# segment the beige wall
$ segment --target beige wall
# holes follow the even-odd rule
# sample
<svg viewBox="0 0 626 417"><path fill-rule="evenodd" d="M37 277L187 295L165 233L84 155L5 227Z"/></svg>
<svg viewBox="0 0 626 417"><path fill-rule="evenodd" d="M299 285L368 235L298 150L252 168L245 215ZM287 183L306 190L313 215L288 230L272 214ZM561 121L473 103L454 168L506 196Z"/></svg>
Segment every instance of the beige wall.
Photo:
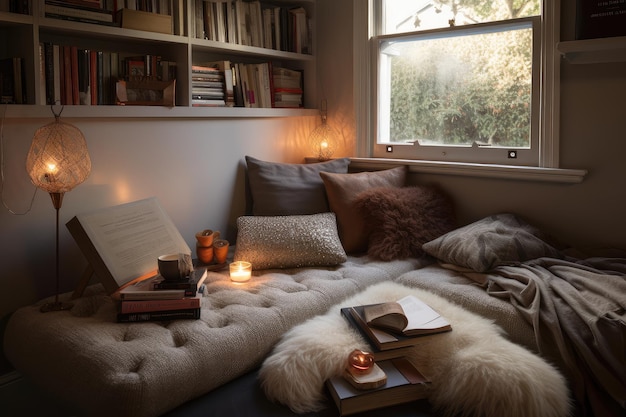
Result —
<svg viewBox="0 0 626 417"><path fill-rule="evenodd" d="M456 203L459 221L464 224L500 211L513 211L525 216L534 223L544 228L565 242L577 246L613 246L626 249L626 220L623 215L626 204L626 110L626 63L574 65L562 62L561 114L553 116L560 118L561 138L561 168L587 169L589 173L581 184L562 184L438 175L414 174L411 180L416 183L434 183L440 185L452 195ZM317 4L325 19L320 31L321 67L318 72L323 80L327 96L334 98L329 102L329 123L344 122L346 118L354 117L354 104L352 98L352 1L339 1L323 0ZM573 20L575 3L562 1L562 40L573 40ZM365 1L354 0L354 4L365 5Z"/></svg>

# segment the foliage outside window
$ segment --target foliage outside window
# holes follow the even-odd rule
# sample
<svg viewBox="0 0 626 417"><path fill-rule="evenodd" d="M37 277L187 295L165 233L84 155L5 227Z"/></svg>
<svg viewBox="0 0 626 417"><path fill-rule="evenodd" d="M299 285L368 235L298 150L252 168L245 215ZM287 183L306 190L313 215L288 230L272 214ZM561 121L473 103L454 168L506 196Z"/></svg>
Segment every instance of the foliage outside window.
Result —
<svg viewBox="0 0 626 417"><path fill-rule="evenodd" d="M373 156L521 165L537 165L539 156L541 53L541 0L379 0L375 13L378 35L374 38L377 48L377 143Z"/></svg>

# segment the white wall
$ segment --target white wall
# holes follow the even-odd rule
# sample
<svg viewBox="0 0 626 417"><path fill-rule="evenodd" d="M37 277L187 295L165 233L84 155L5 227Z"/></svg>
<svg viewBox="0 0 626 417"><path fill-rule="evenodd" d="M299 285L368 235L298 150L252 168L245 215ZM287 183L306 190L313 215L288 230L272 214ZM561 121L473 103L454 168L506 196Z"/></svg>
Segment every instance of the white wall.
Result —
<svg viewBox="0 0 626 417"><path fill-rule="evenodd" d="M234 241L234 226L237 216L243 214L245 210L243 156L248 155L271 161L301 162L309 153L306 149L306 137L318 121L316 117L296 118L224 119L211 120L183 119L160 120L156 119L133 120L87 119L62 119L79 127L85 135L92 160L92 173L87 181L66 194L60 213L62 290L72 290L87 264L64 224L75 214L153 196L157 197L191 248L195 247L195 232L207 228L223 231L229 240ZM31 211L24 215L12 215L5 208L0 209L0 317L17 308L54 293L55 212L48 194L38 191ZM49 119L5 119L4 124L4 201L14 212L22 212L28 207L34 189L24 169L25 159L33 134L38 127L53 121Z"/></svg>

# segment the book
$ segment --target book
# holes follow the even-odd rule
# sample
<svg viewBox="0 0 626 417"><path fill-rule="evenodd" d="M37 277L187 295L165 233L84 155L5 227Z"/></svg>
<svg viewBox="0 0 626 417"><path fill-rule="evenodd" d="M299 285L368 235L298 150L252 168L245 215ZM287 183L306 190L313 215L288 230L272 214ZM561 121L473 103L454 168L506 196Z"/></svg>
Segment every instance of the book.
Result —
<svg viewBox="0 0 626 417"><path fill-rule="evenodd" d="M124 300L120 302L120 313L126 314L131 313L137 313L163 311L169 311L189 309L200 308L201 304L202 294L197 292L196 295L192 297L187 297L176 299L170 299L160 300L156 299L140 300Z"/></svg>
<svg viewBox="0 0 626 417"><path fill-rule="evenodd" d="M168 15L124 8L118 13L121 28L140 30L166 34L172 34L172 16Z"/></svg>
<svg viewBox="0 0 626 417"><path fill-rule="evenodd" d="M117 312L117 321L121 323L134 322L161 321L188 319L199 319L201 314L201 308L189 308L191 309L174 310L132 313L125 313Z"/></svg>
<svg viewBox="0 0 626 417"><path fill-rule="evenodd" d="M576 14L575 31L577 40L622 36L626 36L626 4L622 1L604 1L576 0Z"/></svg>
<svg viewBox="0 0 626 417"><path fill-rule="evenodd" d="M177 300L182 298L195 296L199 287L203 283L207 275L206 267L193 270L191 279L197 282L195 286L191 286L180 288L156 288L156 286L161 284L164 280L159 274L153 276L146 279L135 282L133 284L124 286L111 297L118 298L123 301L128 300Z"/></svg>
<svg viewBox="0 0 626 417"><path fill-rule="evenodd" d="M326 386L342 417L356 413L410 402L428 397L430 381L420 373L418 369L406 358L397 358L384 361L377 362L378 366L384 371L387 377L387 382L380 387L366 390L357 389L343 376L336 376L326 381Z"/></svg>
<svg viewBox="0 0 626 417"><path fill-rule="evenodd" d="M169 253L191 253L191 250L155 197L149 198L74 216L66 225L91 267L109 294L113 293L123 286L156 275L158 256ZM75 292L74 296L81 295Z"/></svg>
<svg viewBox="0 0 626 417"><path fill-rule="evenodd" d="M183 289L189 292L195 292L199 291L207 276L207 267L198 267L192 272L191 276L181 280L155 280L153 284L153 290Z"/></svg>
<svg viewBox="0 0 626 417"><path fill-rule="evenodd" d="M451 330L451 326L449 322L420 299L412 295L409 295L397 301L365 306L363 308L363 314L366 323L370 326L379 328L407 336L414 336L441 332Z"/></svg>
<svg viewBox="0 0 626 417"><path fill-rule="evenodd" d="M406 356L408 356L419 343L423 341L424 337L420 340L416 340L417 343L384 350L379 349L371 338L361 327L356 321L352 314L348 310L350 309L342 309L341 313L345 320L354 328L360 332L369 346L369 348L365 350L374 355L375 361L379 361L391 359Z"/></svg>
<svg viewBox="0 0 626 417"><path fill-rule="evenodd" d="M427 334L416 336L408 336L398 333L394 333L367 325L364 317L363 308L366 306L343 307L340 312L344 317L349 316L353 318L357 327L362 333L378 350L383 351L409 346L415 346L424 342L424 338L435 336L436 333Z"/></svg>
<svg viewBox="0 0 626 417"><path fill-rule="evenodd" d="M111 11L104 9L92 8L59 1L46 0L44 6L45 16L60 19L73 20L87 23L106 24L111 25L113 22L113 15Z"/></svg>

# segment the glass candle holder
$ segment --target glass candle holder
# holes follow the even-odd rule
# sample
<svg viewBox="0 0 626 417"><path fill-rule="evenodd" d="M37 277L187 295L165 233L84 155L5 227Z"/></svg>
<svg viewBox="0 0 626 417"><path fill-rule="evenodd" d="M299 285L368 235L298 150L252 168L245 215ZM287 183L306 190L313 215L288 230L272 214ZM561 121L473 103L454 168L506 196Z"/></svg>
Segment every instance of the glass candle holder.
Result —
<svg viewBox="0 0 626 417"><path fill-rule="evenodd" d="M250 262L242 261L235 261L230 264L230 277L231 281L236 282L244 282L248 281L251 277L252 266Z"/></svg>

